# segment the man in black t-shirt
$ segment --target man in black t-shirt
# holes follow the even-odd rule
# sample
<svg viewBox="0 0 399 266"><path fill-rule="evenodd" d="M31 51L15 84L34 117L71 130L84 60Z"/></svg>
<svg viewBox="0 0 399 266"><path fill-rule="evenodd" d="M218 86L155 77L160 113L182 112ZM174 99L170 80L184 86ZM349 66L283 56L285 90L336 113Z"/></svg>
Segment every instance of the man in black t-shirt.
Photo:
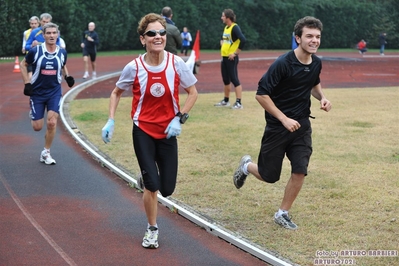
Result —
<svg viewBox="0 0 399 266"><path fill-rule="evenodd" d="M83 50L83 54L84 68L85 70L83 78L85 79L89 77L89 70L88 72L89 67L88 60L90 55L90 59L92 68L92 78L96 78L96 59L97 47L99 43L99 39L98 34L94 31L95 27L95 23L91 21L88 25L88 30L84 31L82 38L81 46Z"/></svg>
<svg viewBox="0 0 399 266"><path fill-rule="evenodd" d="M331 110L331 103L324 95L320 83L321 61L315 54L320 45L322 26L321 21L313 17L305 17L297 21L294 30L298 48L279 57L270 67L259 81L256 99L265 110L266 126L263 136L257 164L253 163L250 155L246 155L241 158L240 164L233 176L234 185L238 189L242 187L247 177L251 173L259 180L269 183L276 183L280 178L283 159L286 155L291 163L291 176L287 184L282 202L279 209L274 216L274 221L285 228L295 230L298 226L290 220L288 212L300 191L307 173L308 164L312 153L312 145L310 115L311 95L320 101L320 108L327 112Z"/></svg>

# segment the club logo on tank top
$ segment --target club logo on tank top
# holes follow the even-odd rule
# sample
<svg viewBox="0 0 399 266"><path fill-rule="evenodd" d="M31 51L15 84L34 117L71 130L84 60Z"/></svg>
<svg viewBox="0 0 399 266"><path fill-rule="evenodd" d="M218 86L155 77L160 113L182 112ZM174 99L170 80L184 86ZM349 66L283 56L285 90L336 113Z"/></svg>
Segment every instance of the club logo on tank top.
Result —
<svg viewBox="0 0 399 266"><path fill-rule="evenodd" d="M165 93L165 88L163 84L159 83L155 83L153 84L152 84L150 89L151 95L153 95L155 97L162 97Z"/></svg>

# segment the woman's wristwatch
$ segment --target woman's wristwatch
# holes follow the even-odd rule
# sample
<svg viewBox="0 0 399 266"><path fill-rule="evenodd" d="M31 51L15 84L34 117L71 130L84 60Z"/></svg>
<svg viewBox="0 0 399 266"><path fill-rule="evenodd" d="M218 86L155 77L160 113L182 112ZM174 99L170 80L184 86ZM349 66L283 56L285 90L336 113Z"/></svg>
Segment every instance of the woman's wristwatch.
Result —
<svg viewBox="0 0 399 266"><path fill-rule="evenodd" d="M175 115L180 118L180 123L183 124L184 124L189 117L189 114L185 113L183 114L180 112L179 112Z"/></svg>

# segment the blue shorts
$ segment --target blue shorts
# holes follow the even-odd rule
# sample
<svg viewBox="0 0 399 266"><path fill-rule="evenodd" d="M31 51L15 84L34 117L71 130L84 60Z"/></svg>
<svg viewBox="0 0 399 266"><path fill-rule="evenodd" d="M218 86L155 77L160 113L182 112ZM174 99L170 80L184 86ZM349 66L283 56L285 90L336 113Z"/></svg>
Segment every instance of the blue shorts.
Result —
<svg viewBox="0 0 399 266"><path fill-rule="evenodd" d="M309 118L297 121L302 125L299 129L293 132L288 131L285 127L266 127L262 140L261 148L258 159L258 169L259 173L264 180L269 183L276 183L280 178L283 160L286 154L291 163L291 173L307 174L307 170L312 152L312 140L311 138L312 130Z"/></svg>
<svg viewBox="0 0 399 266"><path fill-rule="evenodd" d="M59 113L60 105L62 97L62 93L61 89L60 89L48 94L40 95L34 94L30 97L31 119L34 120L39 120L43 118L44 118L44 114L47 108L47 112L51 110L57 113Z"/></svg>

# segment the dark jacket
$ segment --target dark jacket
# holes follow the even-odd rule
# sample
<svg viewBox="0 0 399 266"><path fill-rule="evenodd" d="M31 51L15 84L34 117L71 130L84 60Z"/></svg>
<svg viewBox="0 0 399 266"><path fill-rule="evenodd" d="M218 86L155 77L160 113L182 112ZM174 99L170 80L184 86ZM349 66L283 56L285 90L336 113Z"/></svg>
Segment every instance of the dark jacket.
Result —
<svg viewBox="0 0 399 266"><path fill-rule="evenodd" d="M167 40L165 48L165 50L174 54L177 54L179 48L180 49L182 45L182 40L179 29L175 26L173 22L168 19L167 20L166 26L167 36ZM170 21L171 23L168 22Z"/></svg>

